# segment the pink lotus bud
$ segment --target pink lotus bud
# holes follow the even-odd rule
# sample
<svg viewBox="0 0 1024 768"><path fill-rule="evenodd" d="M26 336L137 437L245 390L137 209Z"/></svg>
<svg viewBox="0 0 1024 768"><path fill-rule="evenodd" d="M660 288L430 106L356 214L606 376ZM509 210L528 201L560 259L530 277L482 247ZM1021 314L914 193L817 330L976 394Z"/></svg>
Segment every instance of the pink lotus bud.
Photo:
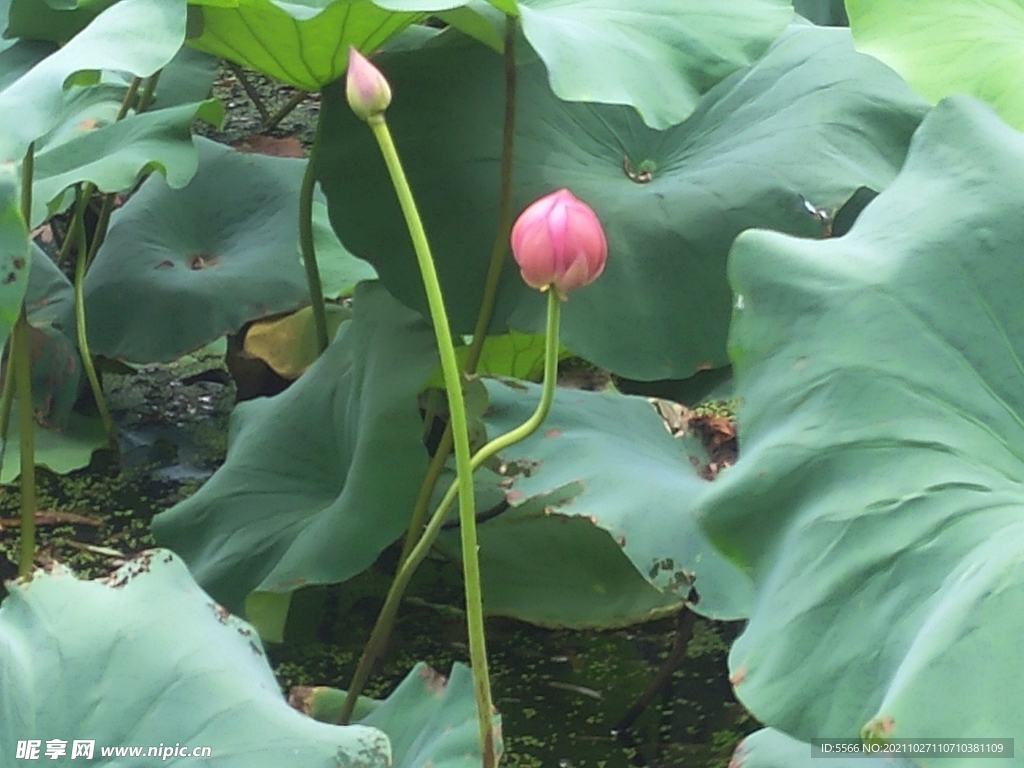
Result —
<svg viewBox="0 0 1024 768"><path fill-rule="evenodd" d="M573 195L568 189L563 188L534 202L522 212L512 228L511 237L511 248L524 280L528 285L543 291L553 286L559 297L565 301L568 292L591 282L602 273L607 259L607 243L601 225L592 209Z"/></svg>
<svg viewBox="0 0 1024 768"><path fill-rule="evenodd" d="M346 96L352 110L361 120L369 120L383 114L391 102L391 89L383 74L365 57L354 47L350 47L346 83Z"/></svg>

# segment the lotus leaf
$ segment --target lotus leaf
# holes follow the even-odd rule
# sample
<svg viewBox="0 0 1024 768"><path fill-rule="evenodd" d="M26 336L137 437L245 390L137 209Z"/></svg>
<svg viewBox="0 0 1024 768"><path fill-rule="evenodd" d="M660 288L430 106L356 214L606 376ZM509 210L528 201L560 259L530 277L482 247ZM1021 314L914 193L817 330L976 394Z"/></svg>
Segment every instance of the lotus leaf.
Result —
<svg viewBox="0 0 1024 768"><path fill-rule="evenodd" d="M349 45L364 51L372 51L393 35L415 22L425 18L426 14L385 11L370 0L304 0L300 2L280 2L276 0L201 0L191 6L197 33L188 43L192 47L242 64L301 88L314 91L340 77L346 69Z"/></svg>
<svg viewBox="0 0 1024 768"><path fill-rule="evenodd" d="M1005 120L1019 129L1024 128L1024 99L1020 95L1018 86L1024 73L1024 3L1019 0L944 0L940 3L922 3L911 0L847 0L847 10L858 49L877 57L897 71L924 96L934 102L953 93L969 93L990 102Z"/></svg>
<svg viewBox="0 0 1024 768"><path fill-rule="evenodd" d="M137 556L104 580L81 581L61 565L36 573L31 582L13 584L0 612L0 744L11 754L18 739L66 739L69 754L75 738L95 741L95 760L104 746L207 745L213 754L202 763L213 767L348 766L363 768L432 764L446 768L462 767L476 747L475 710L468 670L457 665L450 683L421 664L363 723L344 727L324 724L293 710L284 700L254 629L211 600L195 583L181 560L167 550L150 550ZM186 765L195 759L162 757L164 765ZM108 766L139 765L137 760L103 760Z"/></svg>
<svg viewBox="0 0 1024 768"><path fill-rule="evenodd" d="M45 252L33 243L29 282L25 296L26 311L30 325L30 351L32 370L32 396L36 419L45 426L61 431L67 427L72 408L79 395L82 376L82 368L76 341L76 329L73 316L73 291L71 283L57 267ZM89 462L87 453L83 464Z"/></svg>
<svg viewBox="0 0 1024 768"><path fill-rule="evenodd" d="M886 66L853 51L848 31L792 26L755 65L731 76L710 91L685 123L663 132L647 128L631 108L562 102L549 90L543 63L525 54L518 71L513 207L515 211L562 185L595 208L606 229L611 254L601 280L572 296L563 313L563 343L602 368L636 379L686 378L701 368L724 366L731 295L723 267L730 243L741 230L757 225L807 236L822 236L821 223L805 209L804 199L833 210L862 185L884 189L901 164L909 137L927 107ZM395 91L388 119L431 239L455 332L469 333L475 321L496 224L503 93L501 61L490 50L457 34L429 49L383 55L377 59ZM339 88L325 88L323 104L327 129L317 163L335 229L347 248L373 262L387 288L400 300L425 312L425 299L398 204L371 134L352 114ZM523 285L509 259L491 332L543 330L543 300Z"/></svg>
<svg viewBox="0 0 1024 768"><path fill-rule="evenodd" d="M85 280L89 343L95 354L137 362L171 361L261 317L292 310L310 301L304 273L296 254L298 195L305 161L237 152L213 142L198 139L199 170L186 188L174 191L160 176L150 177L130 200L112 216L109 232Z"/></svg>
<svg viewBox="0 0 1024 768"><path fill-rule="evenodd" d="M0 343L7 339L19 314L22 300L29 281L31 251L26 224L21 214L18 180L11 167L0 164Z"/></svg>
<svg viewBox="0 0 1024 768"><path fill-rule="evenodd" d="M826 764L830 768L913 768L917 764L912 761L898 757L866 757L861 754L843 757L829 757L825 763L820 755L812 756L812 745L797 740L773 729L763 729L744 738L738 746L730 764L734 768L818 768Z"/></svg>
<svg viewBox="0 0 1024 768"><path fill-rule="evenodd" d="M62 47L43 59L0 92L0 114L18 114L18 120L5 122L4 130L0 135L0 161L19 162L31 142L50 131L57 124L63 106L65 85L78 73L99 70L126 72L139 76L150 75L169 63L184 41L186 9L184 0L121 0L98 15L89 25Z"/></svg>
<svg viewBox="0 0 1024 768"><path fill-rule="evenodd" d="M365 569L401 534L408 521L426 465L417 395L435 365L436 353L431 332L416 313L402 307L376 283L362 283L354 296L354 319L342 325L332 345L297 382L280 395L241 403L233 413L226 462L196 494L155 518L152 529L157 540L183 555L199 582L220 601L238 611L250 591L290 591L309 584L342 582Z"/></svg>
<svg viewBox="0 0 1024 768"><path fill-rule="evenodd" d="M865 208L847 236L814 242L756 230L740 236L730 254L730 278L739 298L730 342L742 407L739 414L741 459L713 483L697 508L706 529L723 551L754 580L756 595L747 627L732 649L730 664L737 695L760 721L803 740L822 737L1009 737L1024 740L1024 703L1017 683L1024 675L1018 639L1024 632L1024 537L1020 512L1024 499L1024 316L1021 311L1024 176L1005 169L1024 167L1024 139L984 103L963 95L942 102L926 117L912 142L905 166L893 183ZM977 765L974 757L943 759L950 766Z"/></svg>
<svg viewBox="0 0 1024 768"><path fill-rule="evenodd" d="M741 618L750 605L749 580L716 552L698 526L691 509L708 484L697 471L709 460L696 438L673 438L648 400L618 394L559 389L545 423L534 435L509 447L500 454L508 475L497 479L509 509L486 520L479 529L486 606L490 611L554 626L620 626L665 613L690 596L698 611L717 618ZM486 380L490 403L483 420L491 437L525 422L539 398L538 385ZM449 550L459 551L454 540L449 540Z"/></svg>
<svg viewBox="0 0 1024 768"><path fill-rule="evenodd" d="M64 44L91 22L102 11L114 4L118 0L9 0L10 10L8 21L7 35L28 40L40 40Z"/></svg>
<svg viewBox="0 0 1024 768"><path fill-rule="evenodd" d="M389 698L374 708L369 715L360 720L360 724L377 727L384 731L390 739L395 768L418 768L422 766L436 766L440 768L477 768L481 761L478 745L479 736L471 671L464 664L455 664L448 680L421 662L409 674ZM498 755L501 751L500 716L494 716Z"/></svg>
<svg viewBox="0 0 1024 768"><path fill-rule="evenodd" d="M743 0L709 5L702 0L632 0L627 4L596 0L517 0L524 35L545 64L553 93L568 101L629 105L635 107L650 128L665 129L683 122L698 106L702 95L729 74L759 58L792 18L792 6L788 0Z"/></svg>
<svg viewBox="0 0 1024 768"><path fill-rule="evenodd" d="M61 193L78 182L89 181L103 192L117 192L131 187L140 175L153 171L160 171L171 188L179 188L187 184L197 169L198 159L190 131L193 120L197 118L219 125L223 118L223 107L219 101L211 100L129 115L118 121L117 116L125 92L124 85L104 84L88 88L76 88L67 94L59 122L49 134L37 141L33 182L34 224L43 221L72 198Z"/></svg>

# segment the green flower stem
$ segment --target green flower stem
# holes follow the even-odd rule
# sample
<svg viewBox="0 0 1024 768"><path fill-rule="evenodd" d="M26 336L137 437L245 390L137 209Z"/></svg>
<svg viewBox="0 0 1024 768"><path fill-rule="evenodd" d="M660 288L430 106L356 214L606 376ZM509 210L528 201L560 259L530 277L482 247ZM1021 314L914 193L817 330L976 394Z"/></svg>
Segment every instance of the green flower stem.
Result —
<svg viewBox="0 0 1024 768"><path fill-rule="evenodd" d="M28 577L32 574L35 550L35 516L37 509L34 466L34 423L31 388L31 369L27 319L23 305L12 334L12 363L18 409L20 448L20 480L21 502L20 551L18 566L18 577Z"/></svg>
<svg viewBox="0 0 1024 768"><path fill-rule="evenodd" d="M445 463L451 451L453 443L451 422L449 421L446 425L435 451L429 463L420 487L407 530L401 554L399 560L399 564L405 562L421 535L423 523L435 486L443 471ZM430 422L426 421L427 427L429 428Z"/></svg>
<svg viewBox="0 0 1024 768"><path fill-rule="evenodd" d="M145 79L142 92L138 100L136 107L136 112L141 113L147 110L155 97L157 85L162 72L162 69Z"/></svg>
<svg viewBox="0 0 1024 768"><path fill-rule="evenodd" d="M480 307L466 363L467 372L475 372L492 317L502 270L506 260L512 224L512 202L511 197L515 120L516 79L515 52L516 20L506 15L503 58L505 98L500 176L499 205L499 221L493 246Z"/></svg>
<svg viewBox="0 0 1024 768"><path fill-rule="evenodd" d="M477 703L481 746L484 768L495 768L497 759L492 720L492 705L487 662L475 518L475 503L467 420L461 384L462 378L455 353L451 332L435 267L421 219L384 118L381 114L370 119L368 123L380 147L406 220L423 279L438 347L443 375L447 392L457 474L467 621L470 657Z"/></svg>
<svg viewBox="0 0 1024 768"><path fill-rule="evenodd" d="M31 227L32 191L32 182L34 174L34 142L29 145L23 160L21 174L20 207L26 227Z"/></svg>
<svg viewBox="0 0 1024 768"><path fill-rule="evenodd" d="M323 353L329 344L329 339L321 278L316 257L312 226L313 206L313 194L316 181L315 174L315 165L317 150L321 141L323 118L322 108L318 116L314 139L300 189L299 206L299 235L301 252L305 269L319 352Z"/></svg>
<svg viewBox="0 0 1024 768"><path fill-rule="evenodd" d="M77 238L77 249L74 280L74 304L77 339L81 358L110 447L116 447L116 436L114 423L104 398L101 385L93 363L88 344L84 302L84 280L89 251L85 230L84 217L85 208L95 188L90 184L86 184L84 189L79 189L74 216L68 236Z"/></svg>
<svg viewBox="0 0 1024 768"><path fill-rule="evenodd" d="M20 549L17 574L22 578L30 578L34 568L35 540L35 518L37 507L34 466L34 421L31 388L31 367L27 317L23 298L19 314L13 329L4 390L4 399L10 398L11 390L7 380L14 379L14 391L19 403L20 475L21 504ZM31 220L32 196L32 185L34 169L34 143L29 145L21 170L21 211L26 227ZM9 421L10 405L9 400L6 405L7 420ZM6 423L3 437L6 445Z"/></svg>
<svg viewBox="0 0 1024 768"><path fill-rule="evenodd" d="M515 50L516 19L506 16L503 58L505 82L505 97L499 196L499 222L492 251L479 311L465 365L466 373L475 373L493 313L499 281L507 253L512 223L512 207L511 194L514 138L516 85ZM425 474L410 520L399 562L404 562L421 535L422 524L435 486L452 446L450 422L446 428Z"/></svg>
<svg viewBox="0 0 1024 768"><path fill-rule="evenodd" d="M424 532L398 569L349 687L339 722L347 723L365 683L394 623L402 597L415 571L425 558L441 530L449 509L459 491L457 478L449 486ZM554 291L549 291L544 369L541 398L533 414L520 426L488 442L472 457L471 466L474 471L490 458L514 443L526 438L537 429L547 416L553 399L556 384L559 347L559 324L561 303Z"/></svg>
<svg viewBox="0 0 1024 768"><path fill-rule="evenodd" d="M134 105L139 88L142 81L140 77L134 77L129 85L123 98L117 115L114 121L119 121L123 119Z"/></svg>

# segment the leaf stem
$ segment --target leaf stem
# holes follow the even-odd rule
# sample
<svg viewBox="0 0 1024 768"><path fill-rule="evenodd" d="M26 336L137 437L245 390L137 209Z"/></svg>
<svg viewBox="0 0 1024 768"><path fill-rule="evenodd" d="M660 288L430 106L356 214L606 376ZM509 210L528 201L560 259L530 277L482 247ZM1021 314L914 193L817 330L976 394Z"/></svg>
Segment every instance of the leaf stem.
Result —
<svg viewBox="0 0 1024 768"><path fill-rule="evenodd" d="M503 60L505 96L500 176L499 207L499 220L488 269L480 308L466 362L467 371L475 371L492 317L502 270L506 260L512 223L512 202L511 197L515 124L516 76L515 59L516 19L506 15Z"/></svg>
<svg viewBox="0 0 1024 768"><path fill-rule="evenodd" d="M316 256L312 222L313 212L313 196L316 180L315 162L321 140L324 110L320 109L313 141L300 189L299 206L299 233L300 247L306 275L319 352L323 353L327 348L330 341L328 333L322 283Z"/></svg>
<svg viewBox="0 0 1024 768"><path fill-rule="evenodd" d="M6 378L14 377L14 394L18 400L20 455L20 476L21 504L20 549L18 565L18 576L24 578L30 578L34 568L35 539L35 516L37 507L34 466L34 423L31 387L31 366L26 309L23 296L19 313L13 329ZM21 214L27 229L31 220L32 198L32 184L34 172L34 142L27 150L21 169ZM4 398L10 397L10 387L5 379ZM8 420L11 402L6 402ZM6 445L6 424L4 439Z"/></svg>
<svg viewBox="0 0 1024 768"><path fill-rule="evenodd" d="M227 65L243 88L260 115L262 124L266 122L270 115L265 103L259 93L252 84L247 76L241 66L230 60L226 60Z"/></svg>
<svg viewBox="0 0 1024 768"><path fill-rule="evenodd" d="M370 637L365 647L350 685L339 723L347 722L392 627L404 592L416 570L425 558L440 532L459 488L457 479L452 481L422 535L400 566L392 583ZM488 442L472 457L471 464L473 471L490 458L510 445L527 437L535 431L546 418L553 400L557 375L559 344L559 324L561 303L554 291L549 291L543 383L541 397L533 414L520 426Z"/></svg>
<svg viewBox="0 0 1024 768"><path fill-rule="evenodd" d="M275 127L302 103L310 94L304 90L299 90L275 113L268 118L264 123L263 130L268 131Z"/></svg>
<svg viewBox="0 0 1024 768"><path fill-rule="evenodd" d="M90 254L85 231L84 216L85 208L95 188L89 183L78 190L78 197L73 220L68 237L75 236L77 240L77 248L73 289L77 339L80 355L109 444L112 448L116 448L116 435L113 421L105 400L100 382L89 350L84 302L84 281L87 262Z"/></svg>
<svg viewBox="0 0 1024 768"><path fill-rule="evenodd" d="M487 659L475 518L475 503L467 420L462 389L462 379L454 349L450 327L436 270L424 229L413 196L383 115L370 117L368 123L380 147L406 220L424 283L448 398L457 475L469 648L478 712L480 744L484 768L495 768L497 760Z"/></svg>
<svg viewBox="0 0 1024 768"><path fill-rule="evenodd" d="M476 370L492 317L502 270L507 253L512 221L512 209L511 192L514 142L516 86L515 52L516 20L506 16L503 58L505 92L499 197L499 219L477 320L474 328L472 341L465 363L465 371L472 374ZM422 523L435 486L451 448L452 443L450 422L446 428L425 474L410 520L399 562L404 562L421 534Z"/></svg>
<svg viewBox="0 0 1024 768"><path fill-rule="evenodd" d="M136 105L136 113L141 113L147 110L152 103L156 93L157 85L163 70L159 70L149 77L145 78L144 87Z"/></svg>
<svg viewBox="0 0 1024 768"><path fill-rule="evenodd" d="M28 577L32 574L35 550L35 516L37 508L34 466L34 423L31 386L31 367L28 334L28 323L23 303L13 330L12 339L12 360L19 420L20 474L21 506L20 549L18 568L19 577Z"/></svg>

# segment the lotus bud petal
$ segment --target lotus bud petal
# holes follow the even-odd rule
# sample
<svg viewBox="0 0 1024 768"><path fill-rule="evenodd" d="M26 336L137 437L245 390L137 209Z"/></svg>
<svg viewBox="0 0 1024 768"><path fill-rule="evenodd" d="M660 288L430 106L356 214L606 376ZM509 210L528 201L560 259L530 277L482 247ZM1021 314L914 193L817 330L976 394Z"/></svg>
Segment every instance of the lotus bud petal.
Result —
<svg viewBox="0 0 1024 768"><path fill-rule="evenodd" d="M607 257L607 242L601 225L592 209L564 188L539 199L526 208L515 222L511 234L511 248L524 280L529 285L542 291L553 287L560 299L565 300L569 291L592 282L603 272Z"/></svg>
<svg viewBox="0 0 1024 768"><path fill-rule="evenodd" d="M353 112L363 121L382 115L391 102L391 89L385 77L375 66L354 47L350 47L346 81L346 97Z"/></svg>

